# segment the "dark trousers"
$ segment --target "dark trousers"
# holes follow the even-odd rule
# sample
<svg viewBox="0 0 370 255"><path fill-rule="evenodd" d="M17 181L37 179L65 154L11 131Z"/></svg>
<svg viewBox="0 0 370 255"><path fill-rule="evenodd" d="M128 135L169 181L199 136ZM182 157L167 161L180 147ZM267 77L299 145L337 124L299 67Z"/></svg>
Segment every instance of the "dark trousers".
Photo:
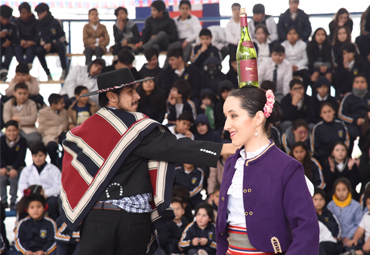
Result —
<svg viewBox="0 0 370 255"><path fill-rule="evenodd" d="M331 242L320 242L319 247L319 255L335 255L339 254L338 251L338 244Z"/></svg>
<svg viewBox="0 0 370 255"><path fill-rule="evenodd" d="M48 143L46 147L47 149L47 151L50 157L51 163L59 167L61 164L61 158L63 157L59 157L58 152L58 148L60 143L61 144L62 143L66 136L66 134L67 133L63 132L58 136L59 144L53 141Z"/></svg>
<svg viewBox="0 0 370 255"><path fill-rule="evenodd" d="M100 46L98 46L94 49L90 47L85 47L84 53L86 58L85 63L87 65L91 62L92 58L93 55L95 54L97 58L102 58L105 52L104 51Z"/></svg>
<svg viewBox="0 0 370 255"><path fill-rule="evenodd" d="M52 43L52 47L51 48L50 53L58 53L60 60L63 71L67 69L66 54L66 47L64 43L60 41L55 42L57 43ZM50 75L50 70L48 69L45 57L48 52L43 48L45 47L40 45L36 47L36 54L43 68L47 75Z"/></svg>
<svg viewBox="0 0 370 255"><path fill-rule="evenodd" d="M1 48L1 64L0 69L4 69L8 70L9 68L9 66L14 55L14 51L12 46L6 48L2 47ZM3 55L4 57L4 61L2 61Z"/></svg>
<svg viewBox="0 0 370 255"><path fill-rule="evenodd" d="M151 236L151 222L149 213L129 213L125 211L119 211L100 209L92 209L85 218L82 224L80 233L81 239L78 255L99 255L103 254L108 255L124 255L128 254L133 255L144 255Z"/></svg>
<svg viewBox="0 0 370 255"><path fill-rule="evenodd" d="M79 250L80 242L78 242L73 244L57 243L56 254L57 255L77 255Z"/></svg>
<svg viewBox="0 0 370 255"><path fill-rule="evenodd" d="M28 48L24 48L19 45L18 45L14 47L14 51L16 58L19 63L25 63L27 64L32 63L36 55L36 47L35 45ZM26 58L24 58L24 55L26 55Z"/></svg>
<svg viewBox="0 0 370 255"><path fill-rule="evenodd" d="M166 32L162 31L160 31L154 37L150 39L145 43L144 43L142 47L144 50L148 49L152 47L155 48L159 51L167 51L167 49L169 45L169 41Z"/></svg>

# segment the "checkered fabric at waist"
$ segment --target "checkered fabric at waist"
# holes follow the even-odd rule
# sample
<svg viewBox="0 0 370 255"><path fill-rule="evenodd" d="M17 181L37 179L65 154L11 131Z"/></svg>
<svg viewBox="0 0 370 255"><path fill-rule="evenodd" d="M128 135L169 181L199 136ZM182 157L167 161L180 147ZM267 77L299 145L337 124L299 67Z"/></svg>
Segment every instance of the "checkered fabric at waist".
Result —
<svg viewBox="0 0 370 255"><path fill-rule="evenodd" d="M152 212L152 208L150 204L152 200L152 194L150 193L143 193L145 194L141 194L134 196L128 197L124 197L120 199L115 200L115 199L105 201L101 201L99 202L109 203L114 205L130 213L148 213Z"/></svg>

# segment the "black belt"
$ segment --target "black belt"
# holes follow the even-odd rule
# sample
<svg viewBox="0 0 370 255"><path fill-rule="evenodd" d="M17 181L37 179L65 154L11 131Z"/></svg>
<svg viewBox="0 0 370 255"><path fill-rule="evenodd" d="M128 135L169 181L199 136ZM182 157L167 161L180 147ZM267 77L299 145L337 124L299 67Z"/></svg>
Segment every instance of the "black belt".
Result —
<svg viewBox="0 0 370 255"><path fill-rule="evenodd" d="M92 209L97 209L108 210L121 211L125 211L125 210L115 205L108 203L101 202L97 202L93 207Z"/></svg>

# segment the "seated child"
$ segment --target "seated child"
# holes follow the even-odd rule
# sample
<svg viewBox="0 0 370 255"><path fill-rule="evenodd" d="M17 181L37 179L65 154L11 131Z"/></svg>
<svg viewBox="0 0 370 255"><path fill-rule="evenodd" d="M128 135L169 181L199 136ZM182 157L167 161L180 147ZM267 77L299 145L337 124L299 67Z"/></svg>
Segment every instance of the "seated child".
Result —
<svg viewBox="0 0 370 255"><path fill-rule="evenodd" d="M31 149L33 164L28 166L23 169L21 173L19 178L18 189L21 192L29 186L32 185L40 185L43 187L45 196L47 200L49 207L49 217L56 220L59 216L58 205L58 197L60 192L61 178L61 171L57 167L52 164L46 162L47 150L45 146L40 143Z"/></svg>
<svg viewBox="0 0 370 255"><path fill-rule="evenodd" d="M322 168L320 164L317 160L310 156L310 151L308 150L308 146L303 142L296 142L292 147L292 149L290 155L298 161L303 165L306 177L312 182L314 186L323 189L325 186L325 184L322 172Z"/></svg>
<svg viewBox="0 0 370 255"><path fill-rule="evenodd" d="M210 201L212 206L214 210L214 220L216 220L217 216L219 201L220 185L221 184L216 184L216 186L214 188L212 193L208 193L210 194Z"/></svg>
<svg viewBox="0 0 370 255"><path fill-rule="evenodd" d="M216 47L211 44L212 38L212 34L210 30L206 28L203 28L199 33L199 37L201 42L200 45L196 45L193 49L189 60L199 68L202 69L204 63L207 58L211 57L215 57L219 59L220 61L223 59L219 51Z"/></svg>
<svg viewBox="0 0 370 255"><path fill-rule="evenodd" d="M14 225L18 225L19 221L20 221L28 216L29 216L25 206L26 206L26 201L28 197L29 196L33 194L39 194L45 197L44 191L41 185L31 185L22 191L23 197L18 201L16 209L16 224Z"/></svg>
<svg viewBox="0 0 370 255"><path fill-rule="evenodd" d="M330 156L330 152L334 143L338 141L342 141L348 148L349 144L349 137L347 129L345 125L342 121L335 119L335 112L334 108L332 104L328 102L324 102L321 106L321 113L320 115L323 120L314 126L312 133L312 140L313 144L312 146L314 154L322 165Z"/></svg>
<svg viewBox="0 0 370 255"><path fill-rule="evenodd" d="M19 126L17 121L11 120L5 123L5 135L0 137L0 145L1 149L0 156L0 181L1 187L0 191L1 195L1 203L3 203L5 208L8 208L7 186L8 182L10 186L10 193L11 197L10 201L10 209L15 211L15 206L17 198L18 182L19 174L21 170L25 165L25 159L27 147L27 140L19 135Z"/></svg>
<svg viewBox="0 0 370 255"><path fill-rule="evenodd" d="M39 194L32 194L27 197L25 205L26 211L28 212L29 216L21 220L17 226L15 233L15 247L19 254L35 254L39 255L43 254L56 255L56 243L54 239L56 228L56 224L51 218L44 216L44 212L47 208L45 197Z"/></svg>
<svg viewBox="0 0 370 255"><path fill-rule="evenodd" d="M168 110L168 114L167 118L169 123L174 125L176 121L179 117L181 113L187 112L193 114L193 120L194 120L196 116L193 102L188 99L189 97L191 88L188 82L184 80L179 80L175 81L168 97L168 104L167 102Z"/></svg>
<svg viewBox="0 0 370 255"><path fill-rule="evenodd" d="M192 208L194 208L199 204L203 202L201 191L202 191L203 187L204 178L205 174L201 168L190 164L183 164L175 168L175 173L174 186L185 186L189 191L190 196L189 203Z"/></svg>
<svg viewBox="0 0 370 255"><path fill-rule="evenodd" d="M72 103L68 110L69 117L71 118L71 123L77 126L80 125L88 118L99 110L99 106L93 102L89 100L89 97L80 97L80 96L89 92L86 86L77 86L75 89L75 93L76 101Z"/></svg>
<svg viewBox="0 0 370 255"><path fill-rule="evenodd" d="M345 178L350 181L351 187L353 191L352 194L353 196L358 197L358 195L356 191L356 187L360 181L359 173L357 165L352 158L347 157L348 148L342 141L338 141L333 144L332 148L331 155L328 159L323 166L323 172L325 181L327 186L325 190L328 194L332 194L333 186L335 182L338 178Z"/></svg>
<svg viewBox="0 0 370 255"><path fill-rule="evenodd" d="M185 112L181 114L176 121L176 125L175 125L168 127L169 129L177 138L178 139L187 137L193 140L194 140L194 136L190 130L191 125L193 121L193 116L190 114L192 113Z"/></svg>
<svg viewBox="0 0 370 255"><path fill-rule="evenodd" d="M99 22L98 11L95 7L89 10L88 15L89 23L84 26L83 31L83 41L85 49L84 52L86 58L85 65L88 65L91 61L94 54L97 58L101 58L106 52L106 48L109 43L110 38L105 25L104 25Z"/></svg>
<svg viewBox="0 0 370 255"><path fill-rule="evenodd" d="M337 218L342 228L342 232L340 238L338 239L342 241L344 247L346 246L348 241L352 239L357 228L362 218L362 210L360 204L352 198L352 190L351 185L349 180L345 178L340 178L335 181L333 187L334 193L333 197L333 201L329 202L327 207Z"/></svg>
<svg viewBox="0 0 370 255"><path fill-rule="evenodd" d="M172 198L171 206L174 212L175 218L169 223L162 227L158 229L159 242L161 246L165 251L166 254L180 254L181 252L178 245L182 234L185 228L189 223L187 219L183 216L185 212L183 202L181 198L177 197Z"/></svg>
<svg viewBox="0 0 370 255"><path fill-rule="evenodd" d="M203 71L201 73L203 74L204 82L205 87L211 89L215 95L216 94L218 93L218 84L222 81L226 80L227 78L225 74L221 71L222 69L222 65L221 60L216 57L208 57L204 62L202 67Z"/></svg>
<svg viewBox="0 0 370 255"><path fill-rule="evenodd" d="M189 204L190 194L189 195L189 190L184 186L174 186L172 192L172 196L173 198L176 197L180 199L181 199L183 205L184 211L185 211L183 216L187 219L188 222L192 222L194 220L194 216L192 210L193 210Z"/></svg>
<svg viewBox="0 0 370 255"><path fill-rule="evenodd" d="M56 248L57 255L64 255L73 254L73 255L77 254L79 248L80 240L80 227L79 227L74 231L70 230L66 224L60 216L56 221L57 229L55 235L55 239L57 246L57 250Z"/></svg>
<svg viewBox="0 0 370 255"><path fill-rule="evenodd" d="M356 137L360 135L361 129L364 123L364 117L367 112L368 107L368 103L370 100L370 93L368 90L368 84L365 75L361 74L357 74L354 78L352 88L352 92L345 95L340 105L338 115L340 119L344 121L347 127L351 140L351 141L355 141Z"/></svg>
<svg viewBox="0 0 370 255"><path fill-rule="evenodd" d="M194 128L194 138L195 140L208 141L221 143L222 142L221 137L218 132L213 131L211 124L210 126L209 118L205 114L201 114L199 115L198 115L194 123L193 130Z"/></svg>
<svg viewBox="0 0 370 255"><path fill-rule="evenodd" d="M39 93L39 83L37 79L29 74L29 68L27 64L23 63L19 63L17 67L16 68L16 73L14 78L9 82L8 87L5 91L6 95L7 96L3 97L4 101L5 102L13 97L15 85L19 83L24 83L27 85L29 94L29 99L34 100L37 105L39 110L44 104L43 98Z"/></svg>
<svg viewBox="0 0 370 255"><path fill-rule="evenodd" d="M67 110L64 109L64 100L62 95L56 94L51 94L48 99L50 106L45 108L41 109L39 113L39 124L38 131L41 135L44 143L47 149L47 151L50 157L51 163L57 166L61 165L60 159L58 155L58 147L62 142L65 138L66 132L76 126L72 122L72 120L68 114Z"/></svg>
<svg viewBox="0 0 370 255"><path fill-rule="evenodd" d="M215 118L214 114L215 106L217 99L215 95L212 90L208 88L205 88L201 90L200 97L200 102L197 111L198 114L205 114L208 118L210 124L213 130L215 129L214 122L214 118Z"/></svg>
<svg viewBox="0 0 370 255"><path fill-rule="evenodd" d="M201 254L208 254L209 255L216 254L216 241L214 219L213 209L212 206L206 203L200 203L195 210L195 220L186 227L183 233L179 243L180 250L188 255Z"/></svg>
<svg viewBox="0 0 370 255"><path fill-rule="evenodd" d="M26 139L29 148L41 142L41 137L36 128L35 123L37 119L37 108L36 103L28 98L28 86L24 83L18 83L14 88L14 98L5 103L3 113L3 119L5 123L11 120L17 121L20 126L20 135Z"/></svg>
<svg viewBox="0 0 370 255"><path fill-rule="evenodd" d="M284 151L288 154L290 154L293 144L297 142L305 142L305 143L311 151L313 150L311 147L311 135L308 128L306 121L302 119L298 119L294 121L292 126L288 128L282 136L282 142Z"/></svg>
<svg viewBox="0 0 370 255"><path fill-rule="evenodd" d="M150 49L145 50L144 55L147 61L147 63L143 65L139 72L140 77L143 79L147 77L154 77L157 82L159 81L159 77L156 77L161 73L162 69L162 68L159 67L159 63L158 59L159 55L159 51L157 49L153 48L148 48Z"/></svg>
<svg viewBox="0 0 370 255"><path fill-rule="evenodd" d="M313 106L315 109L314 123L318 123L322 120L320 115L321 113L321 107L323 103L331 103L335 112L337 112L339 107L339 105L337 99L336 99L330 95L330 88L331 84L327 78L323 77L319 77L318 79L313 86L313 92L317 92L313 94L311 98L312 98Z"/></svg>

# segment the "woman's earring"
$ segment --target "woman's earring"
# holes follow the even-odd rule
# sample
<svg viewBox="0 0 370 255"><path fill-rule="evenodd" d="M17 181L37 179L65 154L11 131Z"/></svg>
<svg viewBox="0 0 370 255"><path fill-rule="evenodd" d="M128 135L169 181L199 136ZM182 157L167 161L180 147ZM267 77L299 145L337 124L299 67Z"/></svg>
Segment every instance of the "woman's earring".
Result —
<svg viewBox="0 0 370 255"><path fill-rule="evenodd" d="M255 136L258 136L258 134L256 126L255 125L256 133L255 131Z"/></svg>

